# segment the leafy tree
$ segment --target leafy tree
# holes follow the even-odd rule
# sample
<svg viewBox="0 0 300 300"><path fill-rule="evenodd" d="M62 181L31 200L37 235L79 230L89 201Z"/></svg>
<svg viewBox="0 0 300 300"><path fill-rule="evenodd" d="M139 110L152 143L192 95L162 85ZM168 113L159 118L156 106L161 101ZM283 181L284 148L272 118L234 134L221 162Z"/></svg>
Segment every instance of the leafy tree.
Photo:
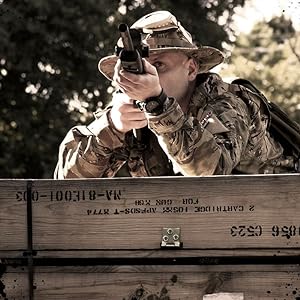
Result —
<svg viewBox="0 0 300 300"><path fill-rule="evenodd" d="M290 20L288 20L283 17L277 17L272 19L269 23L264 23L260 22L255 25L251 33L247 35L243 34L238 37L230 58L228 67L220 73L225 77L239 77L248 79L254 83L265 95L270 100L278 104L288 113L291 118L300 123L300 87L299 83L300 73L300 62L297 49L300 49L300 43L298 39L300 36L300 32L295 31Z"/></svg>
<svg viewBox="0 0 300 300"><path fill-rule="evenodd" d="M0 0L0 88L1 100L0 109L1 113L0 126L0 178L51 178L57 158L58 146L68 130L76 124L87 123L91 120L93 110L109 101L107 90L110 84L97 70L98 59L112 52L118 36L117 28L118 22L126 22L130 24L139 17L154 10L165 9L172 11L182 22L188 30L194 33L194 38L200 43L215 46L221 49L222 41L230 42L229 36L231 20L235 6L244 4L244 0L205 0L201 1L191 0L181 0L174 2L170 0L121 0L117 1L105 0L53 0L49 1L31 0ZM216 22L222 15L227 26L219 26Z"/></svg>

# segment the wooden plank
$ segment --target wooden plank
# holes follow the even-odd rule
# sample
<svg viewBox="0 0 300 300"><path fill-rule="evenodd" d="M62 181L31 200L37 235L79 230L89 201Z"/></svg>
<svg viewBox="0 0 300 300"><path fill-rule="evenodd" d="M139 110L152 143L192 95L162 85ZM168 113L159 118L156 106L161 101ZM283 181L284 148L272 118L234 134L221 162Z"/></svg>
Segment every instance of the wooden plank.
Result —
<svg viewBox="0 0 300 300"><path fill-rule="evenodd" d="M12 250L17 250L21 252L27 248L27 212L26 201L24 201L27 197L26 192L27 180L0 180L0 251L3 250L7 251Z"/></svg>
<svg viewBox="0 0 300 300"><path fill-rule="evenodd" d="M18 266L7 266L0 263L0 299L7 300L20 300L29 299L28 286L29 288L28 281L27 268Z"/></svg>
<svg viewBox="0 0 300 300"><path fill-rule="evenodd" d="M249 177L223 177L189 178L149 178L73 181L35 181L36 190L49 196L34 204L33 221L34 249L159 249L161 240L161 230L165 227L181 227L183 249L230 248L278 248L290 248L299 246L300 238L300 201L299 176L253 176L249 185Z"/></svg>
<svg viewBox="0 0 300 300"><path fill-rule="evenodd" d="M132 299L133 295L140 289L144 289L144 296L156 295L158 296L163 294L170 299L202 299L203 294L218 292L243 292L246 299L299 299L299 266L280 265L276 266L256 266L250 266L124 266L60 267L35 267L34 298L46 300L51 299ZM19 267L7 267L6 271L0 278L0 295L7 299L28 299L28 289L26 269Z"/></svg>
<svg viewBox="0 0 300 300"><path fill-rule="evenodd" d="M76 180L37 180L33 182L33 249L38 250L101 250L160 249L161 233L163 227L181 227L183 249L253 249L299 248L300 236L300 174L289 174L287 175L225 176L200 177L124 178ZM14 244L12 236L23 242L17 246L24 246L24 230L21 225L25 226L24 203L16 200L16 195L24 195L26 185L21 181L1 181L2 186L9 184L9 189L1 189L1 208L4 207L5 211L2 215L6 230L1 232L6 236L8 231L12 235L4 247L8 249ZM18 225L12 229L7 225L11 222ZM22 221L17 220L21 217Z"/></svg>
<svg viewBox="0 0 300 300"><path fill-rule="evenodd" d="M267 266L256 266L256 268L244 266L231 266L227 268L222 266L113 266L70 268L64 268L36 267L34 275L34 299L52 300L57 299L71 300L87 299L91 300L110 299L202 299L203 295L218 292L243 293L246 300L266 299L295 300L300 298L300 290L299 267L285 265L271 268ZM26 285L20 285L16 288L16 283L13 278L17 278L18 273L7 273L3 281L6 287L5 292L8 299L25 299L17 295L26 295ZM25 289L21 291L21 287Z"/></svg>

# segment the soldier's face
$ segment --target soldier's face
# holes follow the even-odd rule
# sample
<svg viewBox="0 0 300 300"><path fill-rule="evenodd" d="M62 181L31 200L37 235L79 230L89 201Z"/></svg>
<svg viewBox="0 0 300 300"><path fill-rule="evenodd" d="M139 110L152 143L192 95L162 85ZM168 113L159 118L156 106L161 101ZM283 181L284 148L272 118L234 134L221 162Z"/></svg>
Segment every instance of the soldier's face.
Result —
<svg viewBox="0 0 300 300"><path fill-rule="evenodd" d="M194 60L186 55L182 52L178 51L168 51L157 54L151 54L148 60L151 64L155 66L159 75L160 83L165 92L169 97L174 97L177 101L185 112L192 92L192 88L191 83L194 82L198 72L198 67Z"/></svg>

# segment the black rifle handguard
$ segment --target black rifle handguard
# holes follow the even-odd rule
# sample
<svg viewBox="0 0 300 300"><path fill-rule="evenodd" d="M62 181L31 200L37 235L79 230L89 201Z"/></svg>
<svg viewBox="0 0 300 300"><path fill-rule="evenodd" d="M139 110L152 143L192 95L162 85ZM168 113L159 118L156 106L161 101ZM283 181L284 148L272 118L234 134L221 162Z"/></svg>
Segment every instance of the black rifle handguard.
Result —
<svg viewBox="0 0 300 300"><path fill-rule="evenodd" d="M134 29L129 29L127 25L123 23L119 25L119 29L123 44L123 49L120 51L119 56L123 69L129 72L133 73L140 74L144 73L144 69L141 54L136 46L135 46L131 36L134 32ZM134 34L137 39L139 34L138 32Z"/></svg>
<svg viewBox="0 0 300 300"><path fill-rule="evenodd" d="M117 47L116 52L120 59L122 68L127 71L132 73L139 74L144 74L144 68L143 64L142 57L149 57L149 50L148 46L142 44L142 38L141 34L138 30L134 29L129 29L128 25L124 23L119 25L119 30L123 45L123 48ZM137 147L140 151L144 148L142 140L142 129L134 129L133 133L137 141ZM138 100L136 98L135 104Z"/></svg>

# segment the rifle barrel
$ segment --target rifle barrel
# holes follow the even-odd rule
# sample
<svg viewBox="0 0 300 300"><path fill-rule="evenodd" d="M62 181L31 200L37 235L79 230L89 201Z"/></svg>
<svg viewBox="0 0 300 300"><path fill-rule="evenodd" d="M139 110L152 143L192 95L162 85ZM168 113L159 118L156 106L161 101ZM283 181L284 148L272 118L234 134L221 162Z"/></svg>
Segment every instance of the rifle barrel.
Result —
<svg viewBox="0 0 300 300"><path fill-rule="evenodd" d="M135 50L134 47L131 37L128 25L124 23L123 23L119 25L119 31L122 38L123 45L125 50L129 51L133 51Z"/></svg>

